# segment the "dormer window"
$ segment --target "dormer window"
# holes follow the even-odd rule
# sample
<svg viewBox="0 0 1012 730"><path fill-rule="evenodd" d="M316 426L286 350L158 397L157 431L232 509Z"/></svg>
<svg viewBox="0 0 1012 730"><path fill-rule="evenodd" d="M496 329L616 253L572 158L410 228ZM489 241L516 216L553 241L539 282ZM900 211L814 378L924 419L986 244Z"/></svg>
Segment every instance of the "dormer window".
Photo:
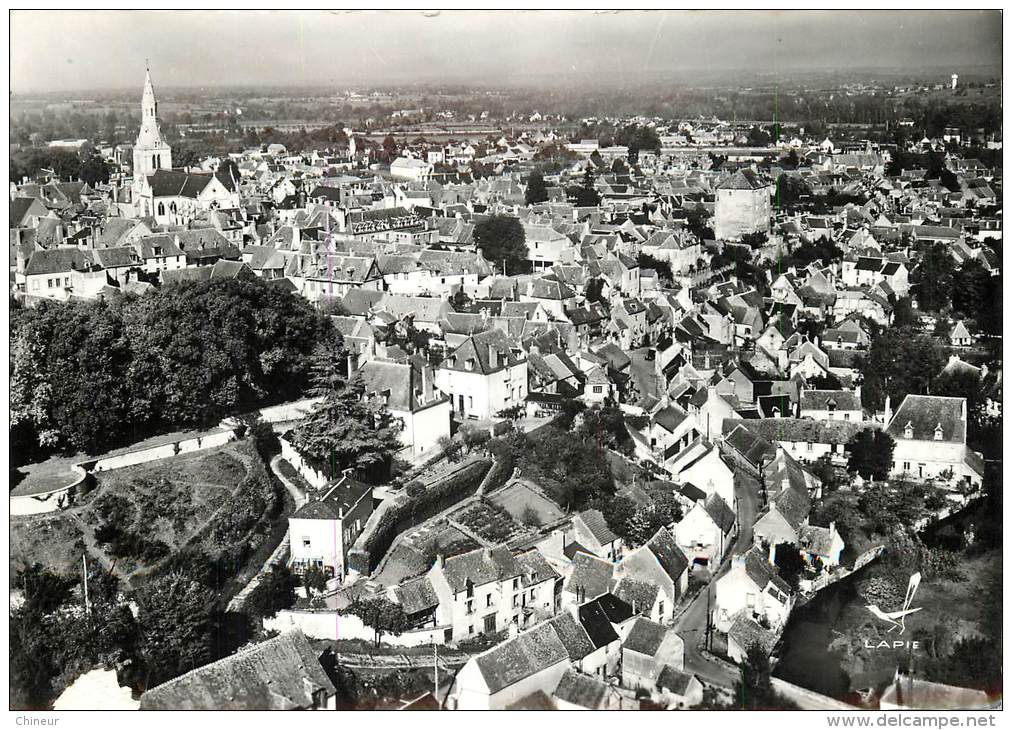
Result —
<svg viewBox="0 0 1012 730"><path fill-rule="evenodd" d="M913 432L912 423L908 421L904 428L904 438L913 438Z"/></svg>
<svg viewBox="0 0 1012 730"><path fill-rule="evenodd" d="M934 433L934 440L939 441L943 440L944 435L942 426L939 422L936 426Z"/></svg>

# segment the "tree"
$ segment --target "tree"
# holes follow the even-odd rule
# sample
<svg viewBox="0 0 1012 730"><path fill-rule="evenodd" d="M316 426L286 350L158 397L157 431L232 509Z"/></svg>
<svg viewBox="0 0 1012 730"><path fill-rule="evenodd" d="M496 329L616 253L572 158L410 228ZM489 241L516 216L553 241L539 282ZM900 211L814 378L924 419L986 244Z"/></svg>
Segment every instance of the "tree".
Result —
<svg viewBox="0 0 1012 730"><path fill-rule="evenodd" d="M473 235L476 246L481 249L484 258L490 261L503 264L504 274L509 273L517 274L529 271L528 250L524 228L518 218L505 215L494 215L475 225Z"/></svg>
<svg viewBox="0 0 1012 730"><path fill-rule="evenodd" d="M409 628L407 617L401 605L390 600L382 595L369 598L356 598L348 607L345 612L359 618L365 626L373 629L375 633L375 644L379 644L383 634L401 634Z"/></svg>
<svg viewBox="0 0 1012 730"><path fill-rule="evenodd" d="M246 613L250 615L263 618L272 617L280 610L288 609L295 605L297 599L296 590L300 583L299 577L295 575L284 565L274 565L269 572L262 576L255 588L249 593L243 606Z"/></svg>
<svg viewBox="0 0 1012 730"><path fill-rule="evenodd" d="M989 300L990 275L980 262L976 259L971 258L966 260L953 274L952 299L952 307L954 311L965 317L977 319L979 314L994 303Z"/></svg>
<svg viewBox="0 0 1012 730"><path fill-rule="evenodd" d="M680 520L682 516L682 508L673 495L667 493L655 499L654 503L638 508L627 521L624 533L620 535L630 547L639 547L651 539L662 527L669 528L671 524Z"/></svg>
<svg viewBox="0 0 1012 730"><path fill-rule="evenodd" d="M805 568L805 561L797 546L789 542L784 542L775 545L774 562L779 571L781 577L794 591L798 589L800 577Z"/></svg>
<svg viewBox="0 0 1012 730"><path fill-rule="evenodd" d="M399 433L402 427L382 401L366 397L366 387L360 371L348 379L343 373L345 357L343 348L321 346L314 352L312 360L311 394L322 399L295 429L294 438L300 451L329 469L333 478L349 467L359 473L381 469L402 446L399 439Z"/></svg>
<svg viewBox="0 0 1012 730"><path fill-rule="evenodd" d="M871 479L882 480L886 479L892 466L892 457L895 446L895 442L889 434L882 430L876 428L862 429L848 441L846 448L848 455L848 471L859 474L863 479Z"/></svg>
<svg viewBox="0 0 1012 730"><path fill-rule="evenodd" d="M595 175L593 171L592 166L588 164L579 186L572 186L567 189L567 196L574 205L578 207L595 207L600 205L601 201L600 195L595 188Z"/></svg>
<svg viewBox="0 0 1012 730"><path fill-rule="evenodd" d="M18 571L14 585L22 591L24 598L24 604L27 610L36 611L43 614L50 613L69 601L71 597L71 589L79 582L76 577L57 575L37 562Z"/></svg>
<svg viewBox="0 0 1012 730"><path fill-rule="evenodd" d="M150 581L135 592L134 597L138 607L138 620L143 638L142 650L150 679L149 687L160 683L205 664L212 659L213 637L215 626L215 594L206 586L182 574L170 574Z"/></svg>
<svg viewBox="0 0 1012 730"><path fill-rule="evenodd" d="M768 235L764 232L745 233L741 237L741 243L748 246L753 249L759 248L765 245L769 239Z"/></svg>
<svg viewBox="0 0 1012 730"><path fill-rule="evenodd" d="M525 194L525 204L531 205L546 201L548 200L548 190L543 175L540 170L535 170L528 178Z"/></svg>
<svg viewBox="0 0 1012 730"><path fill-rule="evenodd" d="M78 172L78 176L81 181L93 188L100 184L108 183L110 175L109 167L98 155L91 155L81 165Z"/></svg>
<svg viewBox="0 0 1012 730"><path fill-rule="evenodd" d="M868 355L855 362L862 375L862 402L868 408L878 410L883 408L886 396L890 397L893 408L897 408L907 393L926 393L931 380L944 366L945 358L936 339L911 327L899 327L875 334Z"/></svg>
<svg viewBox="0 0 1012 730"><path fill-rule="evenodd" d="M641 269L651 269L655 271L661 279L669 283L673 282L673 274L669 262L657 259L645 253L639 253L637 262Z"/></svg>
<svg viewBox="0 0 1012 730"><path fill-rule="evenodd" d="M913 307L909 297L902 297L894 298L893 307L893 320L892 325L895 327L901 327L910 326L915 328L920 326L920 319Z"/></svg>
<svg viewBox="0 0 1012 730"><path fill-rule="evenodd" d="M308 594L316 593L320 593L326 590L327 586L327 574L319 567L314 565L307 568L303 575L303 584Z"/></svg>
<svg viewBox="0 0 1012 730"><path fill-rule="evenodd" d="M600 303L604 301L602 294L605 281L597 276L588 280L585 289L585 296L587 301L591 303Z"/></svg>
<svg viewBox="0 0 1012 730"><path fill-rule="evenodd" d="M933 243L924 251L919 264L914 269L910 278L915 297L921 311L940 311L952 302L954 262L944 243Z"/></svg>
<svg viewBox="0 0 1012 730"><path fill-rule="evenodd" d="M735 686L735 694L740 708L745 710L798 709L795 704L779 695L773 688L771 680L771 670L767 652L757 643L747 648L746 656L740 667L740 679Z"/></svg>

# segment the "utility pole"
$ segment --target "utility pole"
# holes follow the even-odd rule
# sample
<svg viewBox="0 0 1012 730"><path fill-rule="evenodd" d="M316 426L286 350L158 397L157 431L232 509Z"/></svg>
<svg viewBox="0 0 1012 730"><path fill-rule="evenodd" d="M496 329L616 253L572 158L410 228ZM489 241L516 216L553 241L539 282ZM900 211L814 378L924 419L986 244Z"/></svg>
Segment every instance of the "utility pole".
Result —
<svg viewBox="0 0 1012 730"><path fill-rule="evenodd" d="M88 592L88 577L86 555L82 555L83 573L83 590L84 604L86 615L90 618L91 613Z"/></svg>
<svg viewBox="0 0 1012 730"><path fill-rule="evenodd" d="M441 704L439 698L439 682L438 659L438 644L433 643L434 659L435 689L434 694L437 704L437 709L441 709Z"/></svg>

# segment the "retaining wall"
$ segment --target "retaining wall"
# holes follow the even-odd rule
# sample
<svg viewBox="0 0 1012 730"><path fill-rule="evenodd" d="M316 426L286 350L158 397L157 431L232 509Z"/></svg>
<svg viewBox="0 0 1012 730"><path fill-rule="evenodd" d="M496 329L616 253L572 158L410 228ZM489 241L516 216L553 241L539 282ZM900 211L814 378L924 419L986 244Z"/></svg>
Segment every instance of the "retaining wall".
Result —
<svg viewBox="0 0 1012 730"><path fill-rule="evenodd" d="M171 457L185 453L191 453L224 445L236 438L235 429L227 428L155 446L79 462L71 467L80 476L68 485L56 488L48 492L29 495L14 495L10 497L10 514L15 515L29 515L53 512L71 505L85 482L91 475Z"/></svg>
<svg viewBox="0 0 1012 730"><path fill-rule="evenodd" d="M373 641L376 637L373 629L364 625L358 617L348 614L340 614L334 610L326 611L296 610L280 610L273 618L263 618L263 626L265 630L283 631L292 627L299 627L307 637L321 640L358 639ZM444 645L445 627L435 627L408 631L400 635L384 634L379 643L390 645L410 647L437 644Z"/></svg>

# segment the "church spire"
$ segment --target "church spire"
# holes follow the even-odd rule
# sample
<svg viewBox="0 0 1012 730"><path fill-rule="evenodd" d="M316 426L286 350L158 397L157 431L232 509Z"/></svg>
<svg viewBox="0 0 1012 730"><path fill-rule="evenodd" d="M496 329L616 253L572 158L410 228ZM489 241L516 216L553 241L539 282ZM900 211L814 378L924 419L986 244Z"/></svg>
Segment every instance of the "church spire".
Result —
<svg viewBox="0 0 1012 730"><path fill-rule="evenodd" d="M171 149L161 136L157 119L157 103L147 63L142 97L142 115L140 128L134 149L134 174L136 180L141 176L151 174L160 169L171 169Z"/></svg>

